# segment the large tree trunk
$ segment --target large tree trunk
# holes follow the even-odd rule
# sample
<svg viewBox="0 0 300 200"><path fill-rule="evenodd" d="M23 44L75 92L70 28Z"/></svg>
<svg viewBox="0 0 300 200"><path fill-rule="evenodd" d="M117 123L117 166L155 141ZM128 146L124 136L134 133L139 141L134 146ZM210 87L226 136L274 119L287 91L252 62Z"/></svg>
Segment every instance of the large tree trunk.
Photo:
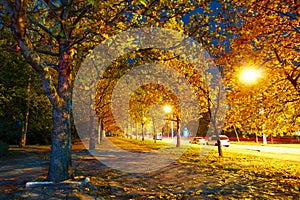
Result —
<svg viewBox="0 0 300 200"><path fill-rule="evenodd" d="M71 119L72 85L71 62L70 52L66 50L69 45L69 43L66 39L60 38L59 42L60 56L59 60L57 94L59 96L53 104L53 118L54 126L52 136L52 142L50 156L50 162L48 176L49 180L57 182L68 179L72 177L71 146Z"/></svg>
<svg viewBox="0 0 300 200"><path fill-rule="evenodd" d="M89 150L95 150L95 142L96 144L95 139L95 117L94 115L90 115L90 120L89 135Z"/></svg>
<svg viewBox="0 0 300 200"><path fill-rule="evenodd" d="M55 65L47 63L38 55L33 46L30 39L26 33L24 23L28 20L23 16L27 16L23 12L27 10L23 8L24 1L19 0L12 3L9 1L0 1L1 3L9 15L11 22L10 27L13 35L18 44L18 48L20 48L22 54L26 60L35 70L41 79L44 90L53 107L53 120L54 124L52 136L52 143L50 155L50 160L48 176L48 180L57 182L68 179L70 178L72 173L71 162L71 123L72 79L72 73L70 50L70 44L63 32L54 38L58 40L59 46L59 61L58 65ZM67 20L69 9L66 2L64 2L63 11L60 17L63 20ZM58 82L52 80L53 76L52 72L48 69L51 67L58 72L57 74Z"/></svg>
<svg viewBox="0 0 300 200"><path fill-rule="evenodd" d="M95 150L96 137L95 132L96 127L95 126L96 122L95 121L95 117L94 102L94 98L92 94L90 97L90 120L89 124L90 122L89 131L89 150Z"/></svg>
<svg viewBox="0 0 300 200"><path fill-rule="evenodd" d="M71 178L72 174L71 155L71 121L70 117L71 113L70 106L70 101L64 103L63 106L59 107L53 109L53 120L54 124L52 136L52 142L50 156L50 162L48 174L48 178L49 180L57 182Z"/></svg>

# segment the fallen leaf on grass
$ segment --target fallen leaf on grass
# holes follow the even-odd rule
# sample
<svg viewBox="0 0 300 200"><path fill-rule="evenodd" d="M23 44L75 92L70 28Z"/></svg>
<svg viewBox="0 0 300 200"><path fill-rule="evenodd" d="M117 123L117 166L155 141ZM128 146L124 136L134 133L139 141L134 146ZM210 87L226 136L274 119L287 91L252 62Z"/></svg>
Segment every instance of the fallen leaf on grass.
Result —
<svg viewBox="0 0 300 200"><path fill-rule="evenodd" d="M197 190L195 194L198 195L202 193L204 191L200 189L201 190Z"/></svg>
<svg viewBox="0 0 300 200"><path fill-rule="evenodd" d="M164 188L162 187L164 186L158 185L156 186L160 189Z"/></svg>
<svg viewBox="0 0 300 200"><path fill-rule="evenodd" d="M137 190L142 191L146 191L146 188L140 187L138 188L137 189Z"/></svg>

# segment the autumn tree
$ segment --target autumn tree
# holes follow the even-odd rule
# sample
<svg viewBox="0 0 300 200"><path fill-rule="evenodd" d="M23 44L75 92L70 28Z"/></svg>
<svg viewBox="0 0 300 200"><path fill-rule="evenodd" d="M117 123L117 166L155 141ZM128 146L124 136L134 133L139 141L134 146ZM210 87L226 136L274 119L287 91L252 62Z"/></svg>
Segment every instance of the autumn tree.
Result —
<svg viewBox="0 0 300 200"><path fill-rule="evenodd" d="M147 79L148 74L146 72L149 67L139 71L140 74L136 74L132 77L127 79L123 84L123 88L121 88L122 94L128 92L132 94L129 104L130 104L129 111L134 122L140 125L142 125L144 118L149 119L149 111L153 105L158 104L160 105L169 104L173 107L172 113L167 120L175 121L176 129L179 136L182 111L177 98L178 92L186 100L190 98L188 91L192 90L197 99L197 104L200 109L198 110L193 110L191 106L189 109L198 116L192 120L198 121L198 124L188 122L184 122L189 128L192 135L196 135L199 123L203 123L205 132L201 134L206 134L211 121L218 121L213 118L217 115L212 112L212 106L213 100L216 94L211 94L205 81L213 79L213 73L211 72L200 74L197 68L199 66L193 66L183 59L173 53L155 49L148 49L134 52L119 59L113 64L113 67L108 68L100 81L98 92L99 96L102 92L106 92L106 94L101 96L105 98L111 99L112 93L119 78L131 69L133 69L146 63L153 65L161 64L161 65L170 67L180 73L185 80L191 85L191 88L184 87L183 81L173 74L169 72L157 74L153 76L162 83L160 84L162 85L156 84L145 85L145 87L135 88L133 87L127 91L127 87L132 83L137 82L143 83L143 78ZM96 97L96 102L100 102L97 107L104 103L109 101L102 98ZM162 87L175 81L178 83L169 88ZM214 83L218 84L222 82L215 77ZM121 95L120 97L113 101L120 101L124 99ZM131 123L124 118L123 118L123 123ZM184 117L188 118L193 116L188 116L186 112ZM110 105L108 102L107 106L110 111ZM140 77L141 74L145 74L145 77ZM129 58L134 58L132 62ZM106 89L109 84L110 89ZM100 112L104 110L103 109L99 109ZM121 107L119 103L115 103ZM118 109L118 114L121 112Z"/></svg>
<svg viewBox="0 0 300 200"><path fill-rule="evenodd" d="M54 125L52 137L52 143L48 179L54 181L59 181L70 178L72 173L71 162L71 127L72 89L73 79L80 64L86 53L99 43L110 36L132 27L140 27L145 25L154 26L160 26L177 30L181 30L184 25L182 19L186 13L199 8L208 6L208 1L153 1L149 2L145 1L108 1L102 2L90 1L73 1L69 0L57 1L46 0L42 1L37 1L33 0L25 2L21 0L14 1L6 0L1 0L1 28L9 31L13 36L18 48L25 59L33 68L40 77L44 90L52 105L53 109L53 119ZM200 21L195 21L196 25Z"/></svg>
<svg viewBox="0 0 300 200"><path fill-rule="evenodd" d="M1 121L0 130L0 139L10 144L18 144L23 148L27 143L32 144L50 144L51 140L52 119L51 116L51 106L47 98L44 94L38 77L18 52L7 51L7 49L1 48L2 52L0 56L0 102L1 106L0 111L0 117Z"/></svg>
<svg viewBox="0 0 300 200"><path fill-rule="evenodd" d="M231 124L235 123L246 131L262 134L265 133L270 136L291 134L299 129L299 117L300 112L298 104L300 100L299 85L300 81L299 48L299 5L294 1L287 1L283 2L275 1L252 1L250 2L236 2L236 11L240 19L240 25L230 29L235 32L236 37L232 38L231 49L230 53L221 62L227 63L230 68L226 72L231 97L229 108L232 112L231 119ZM254 86L248 86L240 82L237 74L245 67L251 67L262 72L263 79Z"/></svg>
<svg viewBox="0 0 300 200"><path fill-rule="evenodd" d="M170 90L162 85L152 84L148 84L139 88L135 91L133 93L130 100L130 105L129 109L131 116L135 123L144 126L145 124L149 126L152 122L153 127L155 130L154 134L160 130L155 127L167 120L171 120L166 117L161 119L160 115L164 116L165 114L163 108L164 104L169 104L174 105L174 108L178 106L177 98ZM142 138L144 137L142 130ZM180 112L179 110L178 116ZM157 120L161 120L160 122Z"/></svg>
<svg viewBox="0 0 300 200"><path fill-rule="evenodd" d="M114 27L116 22L125 23L124 19L117 14L123 15L126 8L124 4L114 4L110 2L97 6L81 1L74 2L70 1L54 2L56 1L30 1L25 3L22 1L17 1L11 2L5 0L1 1L2 21L3 27L7 27L13 35L23 56L26 60L35 70L38 74L42 82L45 91L53 107L53 119L54 125L52 137L52 143L48 179L54 181L61 181L69 178L72 173L71 162L71 109L72 81L77 67L76 63L84 54L89 49L105 38L102 34L105 34L104 27L109 23L108 27ZM106 5L111 9L109 13L104 13ZM106 32L112 33L115 31L111 30ZM116 15L112 20L111 15Z"/></svg>

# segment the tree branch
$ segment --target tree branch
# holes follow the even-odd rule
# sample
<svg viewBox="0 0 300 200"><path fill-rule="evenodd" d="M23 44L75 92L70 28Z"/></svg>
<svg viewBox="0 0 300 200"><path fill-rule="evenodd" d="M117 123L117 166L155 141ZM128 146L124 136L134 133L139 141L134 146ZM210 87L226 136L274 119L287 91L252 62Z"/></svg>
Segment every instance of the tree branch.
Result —
<svg viewBox="0 0 300 200"><path fill-rule="evenodd" d="M84 16L89 10L91 7L92 9L92 5L89 5L85 7L81 10L79 15L72 24L72 28L70 30L68 34L68 37L70 37L72 33L72 32L76 26L76 25Z"/></svg>
<svg viewBox="0 0 300 200"><path fill-rule="evenodd" d="M278 14L280 14L288 17L294 20L297 20L297 18L290 15L286 13L276 10L275 10L271 8L269 8L266 6L259 5L259 4L254 2L254 4L258 6L259 7L272 11Z"/></svg>
<svg viewBox="0 0 300 200"><path fill-rule="evenodd" d="M59 57L59 54L57 53L55 53L48 51L37 49L35 49L33 50L39 53L42 53L43 54L52 56Z"/></svg>
<svg viewBox="0 0 300 200"><path fill-rule="evenodd" d="M58 66L44 59L43 58L45 65L49 66L57 71L58 70Z"/></svg>
<svg viewBox="0 0 300 200"><path fill-rule="evenodd" d="M55 37L51 32L51 31L42 25L34 19L32 17L28 16L28 19L34 24L39 27L47 33L53 37Z"/></svg>
<svg viewBox="0 0 300 200"><path fill-rule="evenodd" d="M23 1L21 0L15 1L14 7L11 7L8 2L9 1L4 0L0 0L4 6L10 17L11 21L11 29L12 33L20 48L22 54L25 59L35 70L38 74L41 79L44 90L50 101L52 105L56 105L60 102L60 98L55 88L55 86L51 79L51 75L47 65L43 62L41 58L34 50L30 48L31 44L22 33L23 19L21 16L22 8Z"/></svg>
<svg viewBox="0 0 300 200"><path fill-rule="evenodd" d="M16 52L20 52L18 51L20 50L15 47L5 45L1 45L1 48L5 49L9 51Z"/></svg>

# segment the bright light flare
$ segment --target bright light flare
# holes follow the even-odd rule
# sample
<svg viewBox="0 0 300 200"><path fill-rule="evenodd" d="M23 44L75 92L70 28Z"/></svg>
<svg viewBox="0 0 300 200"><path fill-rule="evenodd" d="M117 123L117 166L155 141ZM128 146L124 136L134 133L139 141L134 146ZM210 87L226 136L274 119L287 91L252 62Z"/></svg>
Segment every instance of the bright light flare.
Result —
<svg viewBox="0 0 300 200"><path fill-rule="evenodd" d="M245 83L252 84L250 83L254 83L258 80L257 79L261 77L261 73L260 70L251 68L247 68L243 70L242 70L240 74L240 80Z"/></svg>
<svg viewBox="0 0 300 200"><path fill-rule="evenodd" d="M169 105L165 105L164 107L164 111L167 113L171 113L172 109L173 108Z"/></svg>

